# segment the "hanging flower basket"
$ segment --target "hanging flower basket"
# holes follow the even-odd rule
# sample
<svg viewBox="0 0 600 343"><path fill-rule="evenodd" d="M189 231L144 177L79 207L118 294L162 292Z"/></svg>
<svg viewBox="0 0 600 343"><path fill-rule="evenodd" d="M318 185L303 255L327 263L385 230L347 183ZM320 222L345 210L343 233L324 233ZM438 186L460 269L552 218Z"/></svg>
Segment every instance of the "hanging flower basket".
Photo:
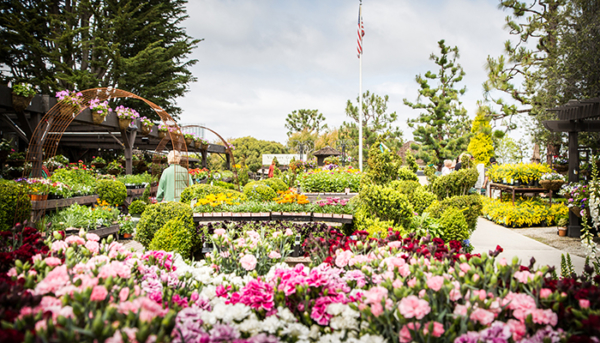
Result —
<svg viewBox="0 0 600 343"><path fill-rule="evenodd" d="M193 138L187 138L185 139L186 145L191 147L193 142L194 142Z"/></svg>
<svg viewBox="0 0 600 343"><path fill-rule="evenodd" d="M60 107L60 111L59 115L62 117L71 117L73 118L78 115L80 111L80 107L76 105L64 104Z"/></svg>
<svg viewBox="0 0 600 343"><path fill-rule="evenodd" d="M150 125L143 125L141 129L141 132L143 136L148 136L152 130L152 126Z"/></svg>
<svg viewBox="0 0 600 343"><path fill-rule="evenodd" d="M208 144L200 144L200 149L203 150L207 150L208 148Z"/></svg>
<svg viewBox="0 0 600 343"><path fill-rule="evenodd" d="M120 174L121 171L118 169L111 169L107 171L109 172L108 173L112 175L116 175L115 176Z"/></svg>
<svg viewBox="0 0 600 343"><path fill-rule="evenodd" d="M101 163L102 162L98 163L92 163L92 166L98 169L103 168L106 166L106 163Z"/></svg>
<svg viewBox="0 0 600 343"><path fill-rule="evenodd" d="M556 164L555 163L554 168L557 172L567 172L568 170L568 165L566 164Z"/></svg>
<svg viewBox="0 0 600 343"><path fill-rule="evenodd" d="M92 112L92 120L94 124L100 124L104 121L106 117L100 114Z"/></svg>
<svg viewBox="0 0 600 343"><path fill-rule="evenodd" d="M119 128L122 130L126 130L130 125L132 121L132 119L119 119Z"/></svg>
<svg viewBox="0 0 600 343"><path fill-rule="evenodd" d="M581 210L583 210L579 207L570 207L570 209L577 217L581 218ZM587 218L590 218L589 208L585 208Z"/></svg>
<svg viewBox="0 0 600 343"><path fill-rule="evenodd" d="M158 134L159 139L164 139L166 136L167 132L165 131L159 131Z"/></svg>
<svg viewBox="0 0 600 343"><path fill-rule="evenodd" d="M32 96L26 97L21 95L15 94L13 91L12 96L12 100L13 108L18 112L23 112L30 104L34 96Z"/></svg>
<svg viewBox="0 0 600 343"><path fill-rule="evenodd" d="M545 189L553 191L555 191L559 190L564 183L564 181L560 180L540 180L539 182L541 186Z"/></svg>

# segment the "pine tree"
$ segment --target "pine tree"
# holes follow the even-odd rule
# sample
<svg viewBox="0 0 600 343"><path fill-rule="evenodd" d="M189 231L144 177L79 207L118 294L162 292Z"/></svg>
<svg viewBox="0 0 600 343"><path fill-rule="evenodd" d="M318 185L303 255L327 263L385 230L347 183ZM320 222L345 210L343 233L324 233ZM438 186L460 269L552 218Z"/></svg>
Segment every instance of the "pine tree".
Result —
<svg viewBox="0 0 600 343"><path fill-rule="evenodd" d="M444 40L440 40L438 44L440 51L440 55L431 54L430 58L439 68L437 75L429 71L423 76L417 74L416 81L420 87L417 102L413 103L404 98L404 104L414 109L423 109L418 118L407 120L408 126L414 129L413 134L415 141L422 143L415 157L428 163L432 163L441 169L444 159L455 159L461 152L465 151L468 143L470 123L467 113L458 97L466 92L466 87L455 89L457 83L461 82L465 73L460 65L456 62L459 56L459 48L446 46ZM438 82L434 88L429 84L429 80ZM426 103L421 102L422 98L428 99Z"/></svg>

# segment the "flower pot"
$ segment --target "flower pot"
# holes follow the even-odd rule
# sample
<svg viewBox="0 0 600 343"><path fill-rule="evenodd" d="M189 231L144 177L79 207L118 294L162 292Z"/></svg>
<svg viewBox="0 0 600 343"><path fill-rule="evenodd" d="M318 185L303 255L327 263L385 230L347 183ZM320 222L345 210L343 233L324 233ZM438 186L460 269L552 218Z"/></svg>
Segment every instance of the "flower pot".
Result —
<svg viewBox="0 0 600 343"><path fill-rule="evenodd" d="M186 145L188 146L192 146L193 140L192 138L185 138Z"/></svg>
<svg viewBox="0 0 600 343"><path fill-rule="evenodd" d="M133 234L128 233L124 233L123 236L124 239L131 239L132 235Z"/></svg>
<svg viewBox="0 0 600 343"><path fill-rule="evenodd" d="M119 119L119 128L122 130L126 130L130 125L132 121L132 119Z"/></svg>
<svg viewBox="0 0 600 343"><path fill-rule="evenodd" d="M555 164L554 167L555 170L560 173L561 172L567 172L568 170L569 169L567 164Z"/></svg>
<svg viewBox="0 0 600 343"><path fill-rule="evenodd" d="M80 111L80 107L76 105L64 104L58 109L60 109L59 116L64 117L69 117L73 118L77 116L78 115Z"/></svg>
<svg viewBox="0 0 600 343"><path fill-rule="evenodd" d="M141 129L141 132L143 136L148 136L152 130L152 125L143 125Z"/></svg>
<svg viewBox="0 0 600 343"><path fill-rule="evenodd" d="M558 235L562 237L568 236L567 235L567 228L565 227L559 227L558 230Z"/></svg>
<svg viewBox="0 0 600 343"><path fill-rule="evenodd" d="M12 100L13 108L18 112L22 112L30 105L31 101L33 97L34 96L26 97L12 93Z"/></svg>
<svg viewBox="0 0 600 343"><path fill-rule="evenodd" d="M137 166L138 165L140 161L138 160L132 160L132 164L133 166Z"/></svg>
<svg viewBox="0 0 600 343"><path fill-rule="evenodd" d="M116 175L115 176L120 174L120 170L118 169L111 169L107 171L109 172L108 173L112 175Z"/></svg>
<svg viewBox="0 0 600 343"><path fill-rule="evenodd" d="M99 169L100 168L104 168L106 165L106 163L101 163L101 162L99 163L92 163L92 166Z"/></svg>
<svg viewBox="0 0 600 343"><path fill-rule="evenodd" d="M203 150L207 150L208 148L208 144L200 144L200 149Z"/></svg>
<svg viewBox="0 0 600 343"><path fill-rule="evenodd" d="M31 200L34 201L41 201L43 200L42 195L38 194L34 194L30 195Z"/></svg>
<svg viewBox="0 0 600 343"><path fill-rule="evenodd" d="M158 134L158 138L160 139L164 139L166 136L167 132L165 131L159 131Z"/></svg>
<svg viewBox="0 0 600 343"><path fill-rule="evenodd" d="M93 112L92 113L92 122L95 124L100 124L104 121L106 117L100 114Z"/></svg>

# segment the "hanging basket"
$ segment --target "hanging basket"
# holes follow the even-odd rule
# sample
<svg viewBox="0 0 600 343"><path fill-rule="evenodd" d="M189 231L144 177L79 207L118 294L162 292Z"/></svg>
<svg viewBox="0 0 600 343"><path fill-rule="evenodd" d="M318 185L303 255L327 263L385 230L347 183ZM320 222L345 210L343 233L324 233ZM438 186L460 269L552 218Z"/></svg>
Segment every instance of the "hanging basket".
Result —
<svg viewBox="0 0 600 343"><path fill-rule="evenodd" d="M148 136L152 130L152 126L150 125L143 125L141 129L141 132L143 136Z"/></svg>
<svg viewBox="0 0 600 343"><path fill-rule="evenodd" d="M132 119L119 119L119 128L122 130L126 130L130 125L132 121Z"/></svg>
<svg viewBox="0 0 600 343"><path fill-rule="evenodd" d="M13 108L18 112L22 112L30 105L31 101L33 98L33 96L27 97L23 97L25 96L18 95L13 92L12 95L12 100Z"/></svg>
<svg viewBox="0 0 600 343"><path fill-rule="evenodd" d="M208 144L200 144L200 149L203 150L207 150L208 148Z"/></svg>
<svg viewBox="0 0 600 343"><path fill-rule="evenodd" d="M97 113L93 113L92 111L92 120L94 124L99 124L103 123L106 117L106 116L101 115Z"/></svg>
<svg viewBox="0 0 600 343"><path fill-rule="evenodd" d="M159 131L158 134L159 139L164 139L166 136L167 132L165 131Z"/></svg>
<svg viewBox="0 0 600 343"><path fill-rule="evenodd" d="M103 168L106 166L106 163L92 163L92 166L98 169Z"/></svg>
<svg viewBox="0 0 600 343"><path fill-rule="evenodd" d="M75 116L79 114L80 110L79 106L73 105L65 104L61 106L60 105L60 110L59 115L62 117L70 117L74 118Z"/></svg>
<svg viewBox="0 0 600 343"><path fill-rule="evenodd" d="M571 212L573 212L577 217L581 218L581 210L583 210L579 207L570 207ZM585 208L587 218L590 218L590 215L589 208Z"/></svg>
<svg viewBox="0 0 600 343"><path fill-rule="evenodd" d="M539 182L542 187L547 190L555 191L559 190L564 183L564 181L560 180L540 180Z"/></svg>
<svg viewBox="0 0 600 343"><path fill-rule="evenodd" d="M116 175L115 176L119 175L121 171L118 169L111 169L107 171L109 172L108 173L112 175Z"/></svg>
<svg viewBox="0 0 600 343"><path fill-rule="evenodd" d="M569 168L567 164L555 164L554 167L555 170L560 173L561 172L567 172Z"/></svg>
<svg viewBox="0 0 600 343"><path fill-rule="evenodd" d="M192 146L193 140L192 138L186 138L185 141L187 146Z"/></svg>

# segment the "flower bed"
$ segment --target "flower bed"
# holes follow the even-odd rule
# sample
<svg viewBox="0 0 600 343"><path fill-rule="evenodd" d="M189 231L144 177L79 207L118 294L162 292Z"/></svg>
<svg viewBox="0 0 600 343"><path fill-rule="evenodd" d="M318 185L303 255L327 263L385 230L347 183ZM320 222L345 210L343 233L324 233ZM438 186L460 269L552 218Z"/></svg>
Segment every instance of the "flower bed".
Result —
<svg viewBox="0 0 600 343"><path fill-rule="evenodd" d="M518 182L521 185L532 185L537 181L539 181L542 176L547 173L551 173L552 169L548 166L544 164L534 163L524 164L526 163L520 163L516 164L501 164L503 165L496 164L487 169L487 174L493 182L497 183L514 184Z"/></svg>
<svg viewBox="0 0 600 343"><path fill-rule="evenodd" d="M360 185L361 175L359 171L350 167L346 168L338 168L331 170L325 169L309 171L300 175L299 178L300 184L303 192L316 192L321 193L325 192L330 193L344 193L347 187L352 192L358 192Z"/></svg>
<svg viewBox="0 0 600 343"><path fill-rule="evenodd" d="M568 217L568 207L561 203L549 205L538 198L519 199L515 201L514 207L511 201L505 201L498 199L483 198L483 206L482 213L488 219L498 224L509 227L518 228L537 226L549 226L556 225L560 218Z"/></svg>
<svg viewBox="0 0 600 343"><path fill-rule="evenodd" d="M495 258L501 248L488 255L472 256L463 253L458 242L447 244L440 240L407 238L388 241L386 245L373 247L362 240L348 244L348 250L336 250L329 263L311 267L275 265L267 271L257 269L254 263L240 263L247 276L221 274L219 265L209 265L202 261L190 264L171 254L159 251L136 253L126 251L121 244L107 240L100 242L96 235L84 234L63 239L60 235L51 240L51 253L34 255L27 263L17 261L1 278L6 286L0 290L4 309L9 295L19 300L11 303L11 311L1 313L4 322L0 336L8 340L46 341L151 342L274 342L278 341L417 342L533 342L552 341L593 342L600 334L600 277L584 275L576 279L556 279L548 268L535 269ZM240 259L250 260L252 255L248 253Z"/></svg>

